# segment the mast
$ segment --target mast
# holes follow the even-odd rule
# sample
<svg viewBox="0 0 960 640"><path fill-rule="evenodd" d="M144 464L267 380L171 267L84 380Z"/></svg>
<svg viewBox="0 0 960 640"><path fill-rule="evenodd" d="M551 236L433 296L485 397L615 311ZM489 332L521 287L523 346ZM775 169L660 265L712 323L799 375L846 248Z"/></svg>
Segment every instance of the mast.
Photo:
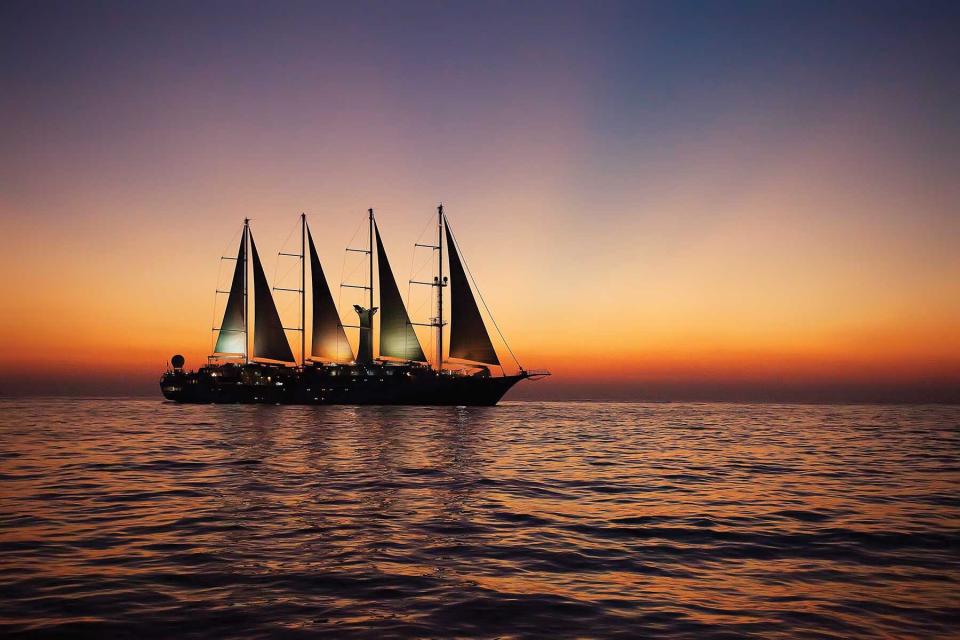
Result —
<svg viewBox="0 0 960 640"><path fill-rule="evenodd" d="M443 363L443 236L443 206L442 203L438 206L438 234L437 238L438 258L437 300L438 300L437 313L437 372L441 374Z"/></svg>
<svg viewBox="0 0 960 640"><path fill-rule="evenodd" d="M244 363L249 365L249 307L248 286L247 263L249 235L249 218L244 218L243 241L243 245L244 249L243 254L243 298L244 302L243 307L244 337Z"/></svg>
<svg viewBox="0 0 960 640"><path fill-rule="evenodd" d="M305 303L306 249L306 221L305 214L303 211L301 214L301 277L300 295L301 309L301 321L300 325L301 331L301 367L305 367L305 344L306 340L305 323Z"/></svg>
<svg viewBox="0 0 960 640"><path fill-rule="evenodd" d="M368 308L373 309L374 303L374 277L373 272L374 266L373 249L374 227L374 212L372 208L368 208L369 220L369 233L368 246L369 268L369 304ZM372 324L371 326L371 333L372 331Z"/></svg>
<svg viewBox="0 0 960 640"><path fill-rule="evenodd" d="M412 284L429 286L437 289L437 304L435 317L429 317L427 323L409 323L418 326L424 326L436 329L435 346L435 365L437 373L441 373L443 368L443 289L446 285L447 279L444 275L443 262L443 239L446 226L442 202L437 208L437 244L427 244L415 243L415 247L429 248L437 254L437 270L431 281L408 280Z"/></svg>
<svg viewBox="0 0 960 640"><path fill-rule="evenodd" d="M369 301L368 308L370 312L368 332L369 336L370 352L369 354L371 363L374 358L374 327L373 323L374 305L374 251L373 247L375 222L373 209L369 207L368 212L369 219L368 242L369 278L368 285Z"/></svg>
<svg viewBox="0 0 960 640"><path fill-rule="evenodd" d="M376 227L373 208L368 208L369 229L368 242L368 250L347 247L348 252L368 253L369 277L368 286L341 283L341 287L346 287L369 290L369 305L366 309L358 303L353 306L359 317L359 324L354 326L359 329L359 339L357 355L355 360L357 364L370 364L374 362L373 351L373 315L379 310L373 306L374 298L374 271L373 244L376 233Z"/></svg>

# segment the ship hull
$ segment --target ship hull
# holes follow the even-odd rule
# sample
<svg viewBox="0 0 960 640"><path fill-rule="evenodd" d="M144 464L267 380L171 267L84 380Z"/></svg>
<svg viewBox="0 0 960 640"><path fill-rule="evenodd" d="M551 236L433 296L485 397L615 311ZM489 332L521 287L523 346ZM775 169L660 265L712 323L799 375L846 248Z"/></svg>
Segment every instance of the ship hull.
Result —
<svg viewBox="0 0 960 640"><path fill-rule="evenodd" d="M196 372L171 371L161 378L161 391L166 399L181 403L355 405L410 405L495 406L513 385L528 376L524 373L512 376L466 375L439 374L423 367L388 366L358 367L324 367L295 369L250 365L242 367L205 367Z"/></svg>

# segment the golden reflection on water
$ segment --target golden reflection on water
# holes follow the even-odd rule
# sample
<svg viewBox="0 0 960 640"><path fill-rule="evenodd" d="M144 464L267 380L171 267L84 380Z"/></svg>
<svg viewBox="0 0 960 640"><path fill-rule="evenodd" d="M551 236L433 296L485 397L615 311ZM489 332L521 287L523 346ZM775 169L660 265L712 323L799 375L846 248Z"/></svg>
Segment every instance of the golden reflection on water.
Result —
<svg viewBox="0 0 960 640"><path fill-rule="evenodd" d="M675 624L674 631L792 634L802 628L827 633L932 633L944 629L958 599L950 586L958 563L948 550L957 543L957 408L688 405L510 404L494 408L283 407L185 406L143 401L49 401L36 405L2 401L4 452L2 463L3 620L17 628L54 628L67 622L97 626L98 616L172 624L187 602L212 612L239 609L257 613L233 633L269 633L272 628L386 630L417 636L452 628L462 635L517 635L546 629L600 636L632 626ZM213 632L228 623L201 617Z"/></svg>

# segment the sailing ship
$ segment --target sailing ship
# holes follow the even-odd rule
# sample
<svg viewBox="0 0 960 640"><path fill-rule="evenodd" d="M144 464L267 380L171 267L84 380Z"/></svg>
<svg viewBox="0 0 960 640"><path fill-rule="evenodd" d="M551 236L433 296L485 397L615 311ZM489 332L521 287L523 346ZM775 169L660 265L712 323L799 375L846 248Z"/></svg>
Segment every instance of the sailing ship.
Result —
<svg viewBox="0 0 960 640"><path fill-rule="evenodd" d="M436 253L436 274L431 281L410 280L411 284L432 287L437 313L425 323L411 322L385 251L373 209L368 209L368 247L346 249L368 255L368 283L340 285L366 291L366 306L356 303L357 324L343 324L324 273L305 214L300 214L301 252L278 254L300 258L300 287L276 289L300 294L300 327L288 329L283 326L254 241L248 218L244 220L240 243L235 261L230 290L217 292L228 296L221 324L213 329L217 341L206 365L193 372L184 370L184 357L174 355L159 384L166 399L186 403L365 404L388 405L495 405L519 380L543 378L550 372L524 370L504 341L518 371L508 375L493 344L471 287L471 279L441 204L438 208L436 244L415 244ZM432 362L427 359L414 327L429 327L436 342ZM285 331L301 332L299 361L294 355ZM358 330L356 354L347 337L346 329ZM312 327L307 331L308 264ZM449 288L449 310L445 309L444 290ZM379 337L378 354L374 356L375 337ZM449 275L444 274L445 254Z"/></svg>

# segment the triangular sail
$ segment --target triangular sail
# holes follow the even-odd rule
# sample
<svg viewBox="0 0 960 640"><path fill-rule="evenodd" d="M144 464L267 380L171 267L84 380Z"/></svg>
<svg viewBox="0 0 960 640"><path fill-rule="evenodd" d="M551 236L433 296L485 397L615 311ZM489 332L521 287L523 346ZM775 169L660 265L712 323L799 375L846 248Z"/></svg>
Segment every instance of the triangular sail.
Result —
<svg viewBox="0 0 960 640"><path fill-rule="evenodd" d="M448 223L445 224L450 271L451 323L449 345L449 357L496 365L500 364L497 354L491 342L462 264Z"/></svg>
<svg viewBox="0 0 960 640"><path fill-rule="evenodd" d="M244 277L246 262L246 228L243 230L230 290L223 318L214 350L214 354L233 355L242 355L246 353L246 336L244 322Z"/></svg>
<svg viewBox="0 0 960 640"><path fill-rule="evenodd" d="M413 361L426 362L426 358L419 342L404 305L385 252L378 228L374 226L377 244L380 308L380 356L399 358Z"/></svg>
<svg viewBox="0 0 960 640"><path fill-rule="evenodd" d="M352 350L349 344L330 290L324 275L320 261L309 228L307 234L310 257L312 288L312 330L311 355L321 360L335 362L349 362L354 359Z"/></svg>
<svg viewBox="0 0 960 640"><path fill-rule="evenodd" d="M294 358L283 329L282 324L263 270L253 238L251 233L250 238L250 244L253 266L253 279L255 300L253 353L254 357L286 362L294 362Z"/></svg>

